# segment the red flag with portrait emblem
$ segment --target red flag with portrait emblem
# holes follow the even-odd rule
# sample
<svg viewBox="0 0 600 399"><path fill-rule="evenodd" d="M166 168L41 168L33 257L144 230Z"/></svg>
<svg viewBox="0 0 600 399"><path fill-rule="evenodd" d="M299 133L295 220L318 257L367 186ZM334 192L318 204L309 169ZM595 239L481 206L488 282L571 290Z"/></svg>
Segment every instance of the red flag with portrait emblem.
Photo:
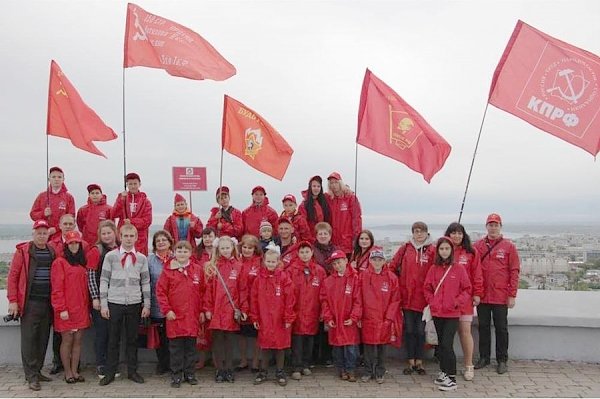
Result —
<svg viewBox="0 0 600 399"><path fill-rule="evenodd" d="M403 163L413 170L422 174L425 180L430 183L431 179L443 166L451 150L451 146L407 103L393 90L367 69L364 78L361 95L358 117L358 129L356 142L381 154Z"/></svg>
<svg viewBox="0 0 600 399"><path fill-rule="evenodd" d="M554 38L518 20L516 26L494 74L489 95L489 103L520 118L544 131L581 148L595 156L600 150L600 58L591 53Z"/></svg>

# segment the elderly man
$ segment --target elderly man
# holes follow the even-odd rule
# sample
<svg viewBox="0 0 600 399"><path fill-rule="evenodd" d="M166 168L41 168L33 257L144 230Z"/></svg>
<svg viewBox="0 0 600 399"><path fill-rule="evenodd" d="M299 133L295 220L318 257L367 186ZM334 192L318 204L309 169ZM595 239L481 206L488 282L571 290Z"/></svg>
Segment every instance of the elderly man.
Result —
<svg viewBox="0 0 600 399"><path fill-rule="evenodd" d="M7 295L9 303L8 313L14 317L21 317L21 350L23 367L30 389L37 391L41 390L40 381L46 382L52 380L41 374L49 338L51 322L53 317L50 302L50 268L55 256L54 250L48 245L49 232L50 224L41 218L34 223L33 228L32 241L18 244L10 266Z"/></svg>
<svg viewBox="0 0 600 399"><path fill-rule="evenodd" d="M497 370L498 374L503 374L507 372L508 349L509 340L507 322L508 309L514 307L519 280L520 266L520 260L515 245L509 240L502 237L502 220L499 214L493 213L487 217L486 223L487 235L475 243L474 247L481 258L481 264L483 276L484 293L477 308L479 337L479 360L475 366L476 370L490 365L491 341L491 320L493 319L495 329Z"/></svg>

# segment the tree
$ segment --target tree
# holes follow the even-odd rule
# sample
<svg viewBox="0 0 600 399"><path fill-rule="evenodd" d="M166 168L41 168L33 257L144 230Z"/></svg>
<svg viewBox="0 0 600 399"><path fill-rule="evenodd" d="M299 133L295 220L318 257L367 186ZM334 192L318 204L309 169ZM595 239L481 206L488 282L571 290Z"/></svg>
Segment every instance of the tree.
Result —
<svg viewBox="0 0 600 399"><path fill-rule="evenodd" d="M530 285L528 281L524 279L520 279L519 282L519 289L529 289Z"/></svg>

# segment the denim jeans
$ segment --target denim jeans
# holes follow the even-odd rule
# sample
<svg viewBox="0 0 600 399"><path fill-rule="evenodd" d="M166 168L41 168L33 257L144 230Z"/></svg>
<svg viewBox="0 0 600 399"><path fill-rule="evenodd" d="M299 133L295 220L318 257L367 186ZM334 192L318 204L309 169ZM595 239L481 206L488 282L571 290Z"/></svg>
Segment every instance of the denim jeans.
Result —
<svg viewBox="0 0 600 399"><path fill-rule="evenodd" d="M358 345L347 345L343 346L332 346L332 352L335 365L339 372L354 372L356 366L357 360L359 353Z"/></svg>

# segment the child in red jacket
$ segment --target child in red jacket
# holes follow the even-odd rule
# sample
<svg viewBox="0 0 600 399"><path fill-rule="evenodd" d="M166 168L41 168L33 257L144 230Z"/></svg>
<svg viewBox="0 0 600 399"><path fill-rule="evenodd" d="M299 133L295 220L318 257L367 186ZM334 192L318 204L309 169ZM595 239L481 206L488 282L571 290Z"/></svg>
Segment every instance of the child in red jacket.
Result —
<svg viewBox="0 0 600 399"><path fill-rule="evenodd" d="M449 237L442 237L437 241L435 262L427 274L424 286L424 294L432 315L438 337L439 344L440 372L434 383L438 385L438 389L444 391L452 391L457 389L456 378L456 358L453 348L454 337L457 331L459 318L465 304L471 301L471 285L469 277L464 267L455 264L453 259L454 249L452 241Z"/></svg>
<svg viewBox="0 0 600 399"><path fill-rule="evenodd" d="M261 369L256 375L254 383L259 384L267 380L267 372L272 352L276 359L276 376L279 386L287 386L287 378L284 368L285 350L291 347L291 326L295 319L294 306L295 301L293 284L288 274L284 271L280 261L280 248L274 245L268 247L263 260L264 266L260 270L259 275L254 281L251 292L250 318L258 332L258 344L261 350Z"/></svg>
<svg viewBox="0 0 600 399"><path fill-rule="evenodd" d="M216 382L221 383L225 381L234 382L232 349L235 341L234 335L240 328L239 323L247 320L248 308L248 299L246 278L242 273L242 264L237 257L236 240L228 236L223 236L213 241L214 254L209 262L204 265L206 280L206 289L204 299L204 312L209 325L213 342L213 359L216 363L217 371L215 377Z"/></svg>
<svg viewBox="0 0 600 399"><path fill-rule="evenodd" d="M54 313L54 322L53 327L55 331L61 334L60 355L64 367L65 383L85 382L84 377L78 373L78 368L81 350L81 346L84 330L90 326L89 308L90 304L87 277L86 258L82 244L82 238L80 233L76 231L68 231L65 236L64 253L63 257L59 257L52 263L50 275L51 283L51 302Z"/></svg>
<svg viewBox="0 0 600 399"><path fill-rule="evenodd" d="M333 270L330 276L326 278L320 294L323 320L328 328L329 343L333 346L333 356L335 365L341 379L351 382L356 382L355 368L359 351L360 335L358 325L362 315L362 299L360 289L359 276L353 268L348 266L348 262L345 252L336 249L328 260L333 266Z"/></svg>
<svg viewBox="0 0 600 399"><path fill-rule="evenodd" d="M312 363L312 353L314 345L314 339L319 330L319 319L321 310L320 297L321 288L327 275L324 269L314 261L312 245L307 241L303 241L298 244L298 259L293 261L287 270L291 276L294 286L296 300L295 307L296 319L292 331L292 363L294 369L291 378L299 381L304 376L312 374L309 367Z"/></svg>
<svg viewBox="0 0 600 399"><path fill-rule="evenodd" d="M295 196L291 194L286 194L282 200L283 207L284 209L280 216L289 219L294 228L294 235L298 241L305 240L310 241L313 235L310 230L305 215L298 210L297 204Z"/></svg>
<svg viewBox="0 0 600 399"><path fill-rule="evenodd" d="M243 227L242 212L230 205L230 192L228 186L223 186L216 189L216 200L220 207L214 207L211 209L209 218L206 226L214 229L217 237L226 236L234 237L238 240L241 236L243 231Z"/></svg>
<svg viewBox="0 0 600 399"><path fill-rule="evenodd" d="M261 186L257 186L252 189L252 204L242 212L243 228L244 234L251 234L259 237L259 229L262 221L267 220L272 226L274 231L277 231L278 227L278 216L275 210L269 206L269 201L266 195L266 190Z"/></svg>
<svg viewBox="0 0 600 399"><path fill-rule="evenodd" d="M384 269L385 259L383 249L379 247L372 247L370 254L369 267L361 273L361 288L363 309L361 334L364 348L365 372L361 378L361 382L367 382L373 378L380 384L384 382L384 376L386 371L384 363L386 345L391 343L394 324L397 320L397 316L400 311L400 292L398 288L398 279L392 271Z"/></svg>
<svg viewBox="0 0 600 399"><path fill-rule="evenodd" d="M188 209L187 201L183 196L177 193L174 199L174 209L172 214L166 219L163 229L170 233L176 243L181 240L187 240L192 245L192 252L196 247L196 239L201 237L203 229L202 221Z"/></svg>
<svg viewBox="0 0 600 399"><path fill-rule="evenodd" d="M176 388L180 387L182 380L192 385L198 384L195 374L195 364L197 356L195 345L199 325L204 316L201 312L203 270L201 266L190 261L192 250L191 244L187 241L180 241L175 244L174 254L176 258L171 260L168 266L163 269L157 284L156 293L160 308L166 319L166 328L169 341L170 363L172 375L171 387Z"/></svg>
<svg viewBox="0 0 600 399"><path fill-rule="evenodd" d="M106 220L112 220L111 213L112 207L106 203L106 195L103 194L101 187L97 184L91 184L87 186L88 196L87 204L81 207L77 212L76 222L79 230L82 234L83 240L90 245L95 245L98 240L98 226L101 221Z"/></svg>

